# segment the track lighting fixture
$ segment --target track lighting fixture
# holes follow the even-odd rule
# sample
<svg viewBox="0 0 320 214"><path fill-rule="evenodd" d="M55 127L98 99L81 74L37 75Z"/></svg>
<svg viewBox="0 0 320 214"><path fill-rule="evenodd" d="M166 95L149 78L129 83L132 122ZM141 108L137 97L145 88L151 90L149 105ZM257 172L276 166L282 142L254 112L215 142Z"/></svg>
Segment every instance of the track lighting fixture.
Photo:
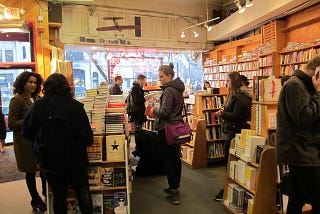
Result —
<svg viewBox="0 0 320 214"><path fill-rule="evenodd" d="M212 27L207 25L207 23L205 23L204 26L207 30L209 33L212 29Z"/></svg>
<svg viewBox="0 0 320 214"><path fill-rule="evenodd" d="M234 2L238 8L239 10L239 14L243 13L245 10L245 8L241 6L240 1L241 0L235 0Z"/></svg>

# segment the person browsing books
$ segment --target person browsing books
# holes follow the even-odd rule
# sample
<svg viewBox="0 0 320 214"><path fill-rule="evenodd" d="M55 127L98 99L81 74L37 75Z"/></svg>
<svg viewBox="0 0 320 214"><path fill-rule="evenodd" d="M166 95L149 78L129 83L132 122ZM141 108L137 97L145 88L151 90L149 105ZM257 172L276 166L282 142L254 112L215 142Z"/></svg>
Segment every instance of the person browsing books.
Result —
<svg viewBox="0 0 320 214"><path fill-rule="evenodd" d="M277 128L276 137L277 141L276 152L276 157L278 164L289 165L289 199L286 214L298 214L302 213L302 207L306 202L312 205L312 213L320 213L320 187L319 183L320 179L320 92L320 80L316 78L317 71L320 71L320 54L308 62L304 70L297 69L293 73L292 77L289 78L283 86L279 96L277 112Z"/></svg>
<svg viewBox="0 0 320 214"><path fill-rule="evenodd" d="M114 85L109 88L109 91L110 95L119 95L123 94L123 92L121 88L122 84L123 84L123 80L122 76L117 76L115 77L115 81Z"/></svg>
<svg viewBox="0 0 320 214"><path fill-rule="evenodd" d="M44 83L43 92L44 96L35 102L26 116L23 125L23 135L34 142L33 151L36 157L37 163L44 173L53 193L53 207L54 213L61 214L67 213L67 205L66 198L69 182L76 193L78 204L82 214L93 214L93 209L92 200L89 189L88 174L88 157L86 147L91 146L93 142L93 135L88 118L82 104L73 98L72 93L66 78L61 74L55 73L50 75Z"/></svg>
<svg viewBox="0 0 320 214"><path fill-rule="evenodd" d="M208 90L206 89L211 88L210 82L208 81L204 81L203 90Z"/></svg>
<svg viewBox="0 0 320 214"><path fill-rule="evenodd" d="M241 77L239 72L229 72L227 78L227 95L226 99L224 103L224 108L216 112L216 115L221 117L223 119L222 126L222 131L224 142L224 153L226 166L227 166L230 146L231 141L235 136L236 133L240 133L242 129L246 129L250 128L249 122L251 119L251 105L252 101L251 96L247 91L241 87ZM215 196L215 200L219 201L222 200L223 194L223 189Z"/></svg>
<svg viewBox="0 0 320 214"><path fill-rule="evenodd" d="M144 94L143 87L145 84L146 80L146 76L139 74L136 79L136 80L133 84L132 89L131 87L131 92L136 111L135 112L131 117L131 118L134 122L135 126L135 129L141 129L143 124L147 119L145 113L146 110L145 103L146 100Z"/></svg>
<svg viewBox="0 0 320 214"><path fill-rule="evenodd" d="M14 151L18 170L26 174L25 178L28 189L31 196L31 205L33 209L42 211L46 210L46 205L42 199L39 195L36 186L36 173L39 169L36 163L35 158L32 151L32 146L33 142L29 140L22 135L22 126L25 116L27 112L31 106L39 96L41 90L41 86L43 81L42 77L38 74L33 72L29 72L25 71L18 75L13 84L13 88L14 96L10 101L9 108L8 120L8 124L9 128L13 131L13 139ZM46 180L41 170L40 172L40 176L42 184L42 193L46 198Z"/></svg>
<svg viewBox="0 0 320 214"><path fill-rule="evenodd" d="M179 78L173 79L175 73L173 69L174 65L171 63L168 65L161 65L159 68L158 73L161 84L162 93L160 97L160 107L155 107L150 110L151 115L156 116L156 130L157 130L161 146L162 156L163 161L169 186L163 190L170 195L166 196L168 201L176 205L180 204L180 194L179 187L180 189L181 171L180 145L174 145L176 146L168 145L167 142L164 127L164 123L169 123L174 124L183 121L182 111L183 109L183 94L182 94L185 89L184 83Z"/></svg>

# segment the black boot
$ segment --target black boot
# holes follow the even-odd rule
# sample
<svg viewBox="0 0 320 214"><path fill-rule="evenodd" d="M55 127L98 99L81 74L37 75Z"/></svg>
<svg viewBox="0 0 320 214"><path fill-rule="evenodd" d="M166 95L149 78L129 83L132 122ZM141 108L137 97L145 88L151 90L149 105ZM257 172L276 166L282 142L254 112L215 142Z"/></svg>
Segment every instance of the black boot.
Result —
<svg viewBox="0 0 320 214"><path fill-rule="evenodd" d="M31 202L31 206L32 206L34 211L45 211L47 210L47 206L46 205L41 198L37 198L39 199L32 199Z"/></svg>

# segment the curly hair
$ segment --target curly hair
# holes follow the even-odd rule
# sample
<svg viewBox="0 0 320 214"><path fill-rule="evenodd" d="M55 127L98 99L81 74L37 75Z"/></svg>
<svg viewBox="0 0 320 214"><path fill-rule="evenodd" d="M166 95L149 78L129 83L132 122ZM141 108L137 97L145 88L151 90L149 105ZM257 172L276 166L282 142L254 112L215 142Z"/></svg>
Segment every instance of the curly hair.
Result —
<svg viewBox="0 0 320 214"><path fill-rule="evenodd" d="M57 73L53 73L55 74L51 74L44 83L43 92L45 96L50 96L59 95L69 97L73 97L69 84L65 76L61 74Z"/></svg>
<svg viewBox="0 0 320 214"><path fill-rule="evenodd" d="M32 72L25 71L18 75L14 83L13 84L13 90L14 94L22 94L24 91L25 84L26 84L31 76L35 77L37 81L37 85L35 91L30 95L33 97L34 97L38 96L41 90L41 86L43 82L43 79L40 74Z"/></svg>

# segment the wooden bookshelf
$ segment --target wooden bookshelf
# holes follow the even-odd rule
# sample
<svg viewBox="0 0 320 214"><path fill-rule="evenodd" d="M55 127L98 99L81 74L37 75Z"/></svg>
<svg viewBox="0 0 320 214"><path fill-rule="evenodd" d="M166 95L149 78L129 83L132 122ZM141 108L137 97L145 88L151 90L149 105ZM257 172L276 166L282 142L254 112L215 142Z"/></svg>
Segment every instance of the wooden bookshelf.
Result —
<svg viewBox="0 0 320 214"><path fill-rule="evenodd" d="M252 109L251 122L251 129L256 130L257 135L259 135L268 139L269 141L270 133L271 132L275 132L276 130L276 115L278 102L263 102L253 101L252 103L253 105Z"/></svg>
<svg viewBox="0 0 320 214"><path fill-rule="evenodd" d="M201 119L201 120L198 121L196 130L195 135L193 141L193 143L188 143L183 145L182 148L182 153L185 154L182 159L182 162L188 166L194 169L203 168L207 166L207 151L205 129L206 131L205 125L206 127L205 121ZM184 151L183 153L184 146L187 151L187 149L191 150L189 155L191 155L191 157L186 157L186 155Z"/></svg>
<svg viewBox="0 0 320 214"><path fill-rule="evenodd" d="M229 203L227 202L228 192L228 187L229 183L233 183L237 184L253 195L253 202L252 213L266 214L275 213L275 209L276 201L275 197L276 195L276 171L275 148L271 147L263 151L260 158L260 164L256 167L258 171L258 175L256 178L256 189L250 189L245 185L237 180L229 177L230 171L230 161L240 159L230 152L229 156L225 181L223 200L223 205L227 213L233 214L244 213L243 211L235 211L229 207ZM230 148L234 148L234 141L233 141Z"/></svg>

